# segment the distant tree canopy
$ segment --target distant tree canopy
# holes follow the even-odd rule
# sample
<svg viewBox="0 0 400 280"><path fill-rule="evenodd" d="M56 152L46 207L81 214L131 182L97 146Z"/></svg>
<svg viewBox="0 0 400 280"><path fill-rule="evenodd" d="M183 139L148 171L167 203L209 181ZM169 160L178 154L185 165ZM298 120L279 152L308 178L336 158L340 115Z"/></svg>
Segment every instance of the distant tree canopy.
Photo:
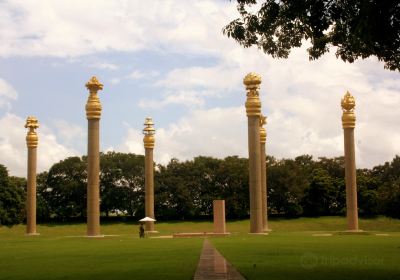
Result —
<svg viewBox="0 0 400 280"><path fill-rule="evenodd" d="M86 215L87 173L86 169L87 161L86 157L70 157L53 165L48 172L40 173L37 178L38 208L38 220L46 220L53 218L60 220L77 219L84 219ZM110 152L105 154L101 153L100 176L101 210L104 215L107 216L112 213L124 213L131 216L143 213L144 197L144 157L139 155Z"/></svg>
<svg viewBox="0 0 400 280"><path fill-rule="evenodd" d="M353 62L359 58L366 58L370 56L375 56L380 60L385 62L385 68L400 71L400 2L396 0L355 0L351 1L343 0L266 0L262 1L252 0L237 0L240 17L229 23L223 30L224 34L233 38L244 47L257 46L266 53L278 58L287 58L292 47L301 47L303 39L311 41L311 46L308 50L310 60L317 59L327 52L331 46L337 47L336 56L347 62ZM255 12L249 12L249 7L260 2L260 9Z"/></svg>
<svg viewBox="0 0 400 280"><path fill-rule="evenodd" d="M225 199L226 214L229 219L245 218L249 217L249 194L248 159L232 156L222 159L200 156L188 161L171 160L167 165L155 165L155 213L158 220L176 220L209 218L212 214L212 202L216 199ZM272 215L289 217L335 215L345 215L346 204L343 157L314 159L307 154L292 159L277 159L267 156L268 212ZM54 220L60 221L85 220L86 214L86 190L87 186L86 157L70 157L53 165L48 172L37 174L37 217L39 222ZM101 213L103 217L116 216L142 218L144 214L144 156L140 155L109 152L100 155L100 177ZM357 176L359 213L364 216L383 215L400 218L400 157L396 156L392 161L369 169L357 169ZM25 202L26 182L24 178L10 177L5 167L0 164L0 223L6 225L21 223L25 217L24 206Z"/></svg>
<svg viewBox="0 0 400 280"><path fill-rule="evenodd" d="M7 225L7 226L20 223L23 221L25 213L24 214L25 198L25 192L24 188L27 182L23 178L9 177L6 167L0 164L0 225Z"/></svg>

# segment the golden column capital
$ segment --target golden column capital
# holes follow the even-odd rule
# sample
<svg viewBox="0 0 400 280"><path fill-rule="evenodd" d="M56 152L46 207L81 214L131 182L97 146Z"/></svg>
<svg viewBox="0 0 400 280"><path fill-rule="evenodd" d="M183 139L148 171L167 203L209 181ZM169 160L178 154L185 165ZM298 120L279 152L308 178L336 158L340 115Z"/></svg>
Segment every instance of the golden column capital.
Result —
<svg viewBox="0 0 400 280"><path fill-rule="evenodd" d="M98 97L97 93L98 91L103 89L103 84L100 83L94 75L85 85L87 89L88 89L90 94L86 105L86 115L88 120L91 119L100 119L102 108L99 97Z"/></svg>
<svg viewBox="0 0 400 280"><path fill-rule="evenodd" d="M267 117L263 115L261 115L260 120L260 140L261 144L265 144L266 142L267 135L266 130L264 126L265 125L267 124Z"/></svg>
<svg viewBox="0 0 400 280"><path fill-rule="evenodd" d="M259 90L261 82L261 76L256 73L252 72L248 74L244 78L243 82L246 87L247 93L247 98L246 103L245 103L247 116L260 116L261 114L261 103L259 97Z"/></svg>
<svg viewBox="0 0 400 280"><path fill-rule="evenodd" d="M342 124L343 128L355 128L356 117L354 112L355 104L355 100L353 96L347 91L341 101L341 106L343 111L342 120Z"/></svg>
<svg viewBox="0 0 400 280"><path fill-rule="evenodd" d="M145 120L144 124L145 128L143 130L143 134L145 135L143 140L144 144L144 147L147 148L153 149L154 147L155 140L154 136L155 132L154 125L153 121L151 117L147 117Z"/></svg>
<svg viewBox="0 0 400 280"><path fill-rule="evenodd" d="M29 115L26 121L25 128L28 128L29 130L27 133L26 139L27 147L30 148L36 148L38 145L38 138L37 134L35 130L36 129L40 126L39 125L37 118Z"/></svg>

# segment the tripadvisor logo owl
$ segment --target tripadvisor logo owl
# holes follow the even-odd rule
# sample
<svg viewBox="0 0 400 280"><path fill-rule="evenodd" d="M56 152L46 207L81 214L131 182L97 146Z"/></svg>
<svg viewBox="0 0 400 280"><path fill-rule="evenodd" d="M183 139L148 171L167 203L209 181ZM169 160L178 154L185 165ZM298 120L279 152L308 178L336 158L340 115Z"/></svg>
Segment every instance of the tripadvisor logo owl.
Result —
<svg viewBox="0 0 400 280"><path fill-rule="evenodd" d="M308 252L302 255L300 260L301 262L301 266L305 269L311 269L315 268L318 263L318 257L314 254L310 252Z"/></svg>

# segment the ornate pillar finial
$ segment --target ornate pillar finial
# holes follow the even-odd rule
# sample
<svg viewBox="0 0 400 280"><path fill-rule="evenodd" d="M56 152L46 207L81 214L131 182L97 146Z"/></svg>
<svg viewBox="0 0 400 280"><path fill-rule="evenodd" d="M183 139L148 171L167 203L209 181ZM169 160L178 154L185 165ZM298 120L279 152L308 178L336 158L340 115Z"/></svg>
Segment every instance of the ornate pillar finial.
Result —
<svg viewBox="0 0 400 280"><path fill-rule="evenodd" d="M261 144L265 144L266 142L267 135L266 130L264 126L265 125L267 124L267 117L263 115L261 115L260 120L260 140Z"/></svg>
<svg viewBox="0 0 400 280"><path fill-rule="evenodd" d="M248 74L244 78L243 82L246 87L247 94L247 98L246 103L245 103L247 116L260 116L261 114L261 103L259 97L259 90L261 82L261 76L256 73L252 72Z"/></svg>
<svg viewBox="0 0 400 280"><path fill-rule="evenodd" d="M354 112L355 104L355 100L353 96L347 91L341 101L341 105L343 112L342 118L342 122L343 128L355 128L356 117Z"/></svg>
<svg viewBox="0 0 400 280"><path fill-rule="evenodd" d="M86 111L87 119L100 119L102 108L99 98L97 94L98 91L103 89L103 83L102 85L94 75L85 85L87 89L88 89L90 93L86 106Z"/></svg>
<svg viewBox="0 0 400 280"><path fill-rule="evenodd" d="M143 140L144 142L144 147L147 148L154 148L154 145L155 141L154 136L155 132L154 125L153 121L151 117L148 117L145 119L143 133L145 135Z"/></svg>
<svg viewBox="0 0 400 280"><path fill-rule="evenodd" d="M85 84L86 87L89 91L91 93L97 94L97 91L103 89L103 84L101 84L95 76L91 76L93 77Z"/></svg>
<svg viewBox="0 0 400 280"><path fill-rule="evenodd" d="M28 128L29 130L27 134L26 139L27 147L30 148L36 148L38 144L38 138L37 134L35 130L36 129L40 126L39 125L37 118L29 115L26 121L25 128Z"/></svg>

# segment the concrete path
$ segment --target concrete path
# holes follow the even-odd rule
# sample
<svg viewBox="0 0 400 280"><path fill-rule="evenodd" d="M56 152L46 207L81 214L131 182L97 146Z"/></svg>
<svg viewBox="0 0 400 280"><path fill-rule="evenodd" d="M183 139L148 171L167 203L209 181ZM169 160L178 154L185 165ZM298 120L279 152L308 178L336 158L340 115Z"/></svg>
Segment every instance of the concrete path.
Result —
<svg viewBox="0 0 400 280"><path fill-rule="evenodd" d="M194 276L194 280L223 280L227 279L231 280L245 280L245 278L228 262L225 259L206 238L203 243L203 247L197 269Z"/></svg>

